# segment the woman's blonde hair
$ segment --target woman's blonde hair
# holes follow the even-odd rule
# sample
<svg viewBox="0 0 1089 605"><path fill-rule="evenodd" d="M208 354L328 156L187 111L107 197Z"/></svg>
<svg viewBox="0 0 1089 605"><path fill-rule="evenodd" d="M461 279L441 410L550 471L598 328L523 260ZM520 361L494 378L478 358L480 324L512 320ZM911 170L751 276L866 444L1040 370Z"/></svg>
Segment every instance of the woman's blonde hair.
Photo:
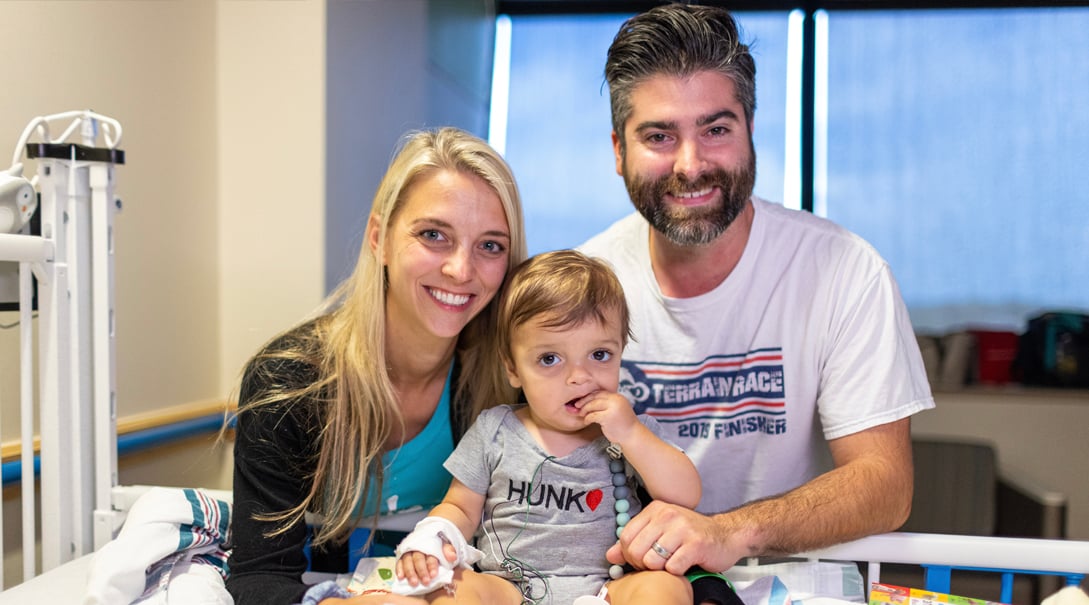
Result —
<svg viewBox="0 0 1089 605"><path fill-rule="evenodd" d="M298 343L284 351L267 353L270 357L299 360L316 366L318 379L295 390L269 392L259 400L247 403L249 407L303 397L321 401L323 423L316 466L307 496L294 508L264 517L282 523L276 534L301 521L308 510L322 516L322 524L313 534L313 546L344 540L363 517L363 503L368 502L370 489L380 490L383 483L382 453L393 427L404 422L388 372L385 345L385 306L386 280L384 267L370 246L370 238L365 236L354 272L326 299L309 343ZM381 182L372 203L371 221L377 221L378 247L381 251L388 229L412 185L425 176L441 170L456 171L479 176L496 193L505 212L510 235L508 272L527 257L520 197L510 167L486 142L464 131L450 127L407 134ZM515 401L516 395L503 374L495 333L498 295L460 333L456 349L460 369L452 398L456 426L466 427L483 407Z"/></svg>

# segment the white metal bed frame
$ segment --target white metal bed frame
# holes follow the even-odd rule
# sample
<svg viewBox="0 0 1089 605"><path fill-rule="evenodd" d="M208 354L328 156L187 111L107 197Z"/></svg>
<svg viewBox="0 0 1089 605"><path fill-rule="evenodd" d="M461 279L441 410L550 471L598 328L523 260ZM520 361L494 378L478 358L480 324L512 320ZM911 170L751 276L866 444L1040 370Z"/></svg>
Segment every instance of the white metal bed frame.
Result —
<svg viewBox="0 0 1089 605"><path fill-rule="evenodd" d="M868 579L869 583L880 582L881 563L902 563L923 566L926 570L925 587L916 587L939 593L950 593L951 574L957 570L973 570L1001 574L1001 600L1006 603L1011 602L1014 576L1028 574L1061 576L1067 586L1078 586L1089 572L1089 541L973 536L896 532L872 536L848 543L798 555L807 559L864 562L868 563Z"/></svg>
<svg viewBox="0 0 1089 605"><path fill-rule="evenodd" d="M38 381L41 487L41 567L44 572L89 552L111 539L120 521L111 503L111 490L117 483L113 225L121 201L114 196L115 165L124 162L124 152L117 148L122 134L121 125L114 119L87 111L74 111L34 118L27 126L13 153L12 169L0 172L4 184L21 179L23 154L37 161L37 175L26 181L40 197L41 234L0 233L0 260L19 262L21 490L22 494L23 580L37 576L35 551L34 352L32 317L34 277L37 283L38 323ZM51 122L70 121L59 137L50 138ZM78 133L80 143L67 142Z"/></svg>

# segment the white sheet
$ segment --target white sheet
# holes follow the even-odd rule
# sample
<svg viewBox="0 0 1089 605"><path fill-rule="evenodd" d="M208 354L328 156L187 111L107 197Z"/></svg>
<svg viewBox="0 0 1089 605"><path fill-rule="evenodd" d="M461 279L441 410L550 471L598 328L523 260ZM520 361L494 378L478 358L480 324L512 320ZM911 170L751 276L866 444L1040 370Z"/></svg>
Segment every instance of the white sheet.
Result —
<svg viewBox="0 0 1089 605"><path fill-rule="evenodd" d="M82 604L94 552L71 561L22 583L0 592L0 605L25 605L33 603L48 603L52 605L75 605Z"/></svg>

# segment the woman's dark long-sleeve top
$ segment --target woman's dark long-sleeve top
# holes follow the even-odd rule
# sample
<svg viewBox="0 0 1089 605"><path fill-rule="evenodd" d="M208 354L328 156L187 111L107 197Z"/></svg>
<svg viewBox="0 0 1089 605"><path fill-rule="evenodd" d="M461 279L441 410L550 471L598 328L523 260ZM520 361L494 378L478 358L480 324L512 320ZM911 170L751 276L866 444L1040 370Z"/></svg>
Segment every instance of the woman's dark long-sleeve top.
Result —
<svg viewBox="0 0 1089 605"><path fill-rule="evenodd" d="M278 527L276 522L254 520L253 514L282 512L294 507L305 498L315 469L322 423L322 403L313 398L288 400L243 411L238 415L234 451L232 545L227 586L237 605L274 605L299 603L308 588L300 579L309 564L303 550L308 538L308 530L303 522L295 523L284 533L271 537L264 535ZM240 407L259 398L271 388L304 386L318 379L318 369L306 363L259 357L245 369L240 391ZM271 351L296 344L300 331L312 328L312 324L306 324L268 345ZM452 404L451 413L455 441L459 436L459 424Z"/></svg>

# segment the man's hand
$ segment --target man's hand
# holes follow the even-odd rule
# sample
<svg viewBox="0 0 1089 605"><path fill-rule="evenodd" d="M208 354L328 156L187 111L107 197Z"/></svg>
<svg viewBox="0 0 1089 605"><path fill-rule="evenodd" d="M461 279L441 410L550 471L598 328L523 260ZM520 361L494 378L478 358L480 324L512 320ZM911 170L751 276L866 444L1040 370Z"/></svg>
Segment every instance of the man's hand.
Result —
<svg viewBox="0 0 1089 605"><path fill-rule="evenodd" d="M733 510L708 517L681 507L654 501L632 519L621 534L619 542L608 550L607 557L613 563L627 562L640 569L664 569L672 573L682 573L694 564L714 573L724 571L743 557L792 554L894 530L902 524L910 512L912 489L912 468L909 419L905 418L830 441L835 468L784 494L756 500Z"/></svg>
<svg viewBox="0 0 1089 605"><path fill-rule="evenodd" d="M726 531L717 518L712 518L680 506L654 501L628 523L621 534L619 541L607 551L607 560L617 564L629 563L637 569L665 570L680 575L695 565L710 571L719 572L729 568L741 558L750 554L742 545L740 536Z"/></svg>

